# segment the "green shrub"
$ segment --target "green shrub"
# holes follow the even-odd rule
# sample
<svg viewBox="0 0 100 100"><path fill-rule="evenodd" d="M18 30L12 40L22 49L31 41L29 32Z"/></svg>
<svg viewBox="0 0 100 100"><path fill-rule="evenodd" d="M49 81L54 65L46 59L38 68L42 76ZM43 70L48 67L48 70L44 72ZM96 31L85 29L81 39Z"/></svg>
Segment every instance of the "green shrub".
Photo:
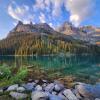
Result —
<svg viewBox="0 0 100 100"><path fill-rule="evenodd" d="M0 80L5 78L8 79L12 76L12 73L10 67L9 67L5 65L1 66L0 67Z"/></svg>
<svg viewBox="0 0 100 100"><path fill-rule="evenodd" d="M7 86L12 84L19 83L23 82L26 77L28 73L28 69L25 67L20 67L17 73L15 74L16 73L12 73L14 72L10 70L13 70L13 67L9 67L5 65L1 65L3 66L0 66L0 73L1 71L0 80L0 87L3 86Z"/></svg>
<svg viewBox="0 0 100 100"><path fill-rule="evenodd" d="M16 75L14 75L11 79L12 83L19 83L23 81L26 77L28 73L28 69L25 67L21 67L18 71Z"/></svg>

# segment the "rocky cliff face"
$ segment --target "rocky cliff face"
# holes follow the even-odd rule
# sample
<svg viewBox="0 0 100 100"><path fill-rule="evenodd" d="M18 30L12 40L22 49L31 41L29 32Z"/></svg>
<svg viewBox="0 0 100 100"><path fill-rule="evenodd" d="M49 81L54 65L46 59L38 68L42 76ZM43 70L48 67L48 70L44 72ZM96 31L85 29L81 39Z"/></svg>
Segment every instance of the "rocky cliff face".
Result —
<svg viewBox="0 0 100 100"><path fill-rule="evenodd" d="M24 24L20 21L19 21L15 28L11 31L9 32L8 36L14 36L12 35L22 34L31 33L36 34L34 33L39 34L43 34L41 33L48 34L56 34L57 32L47 24L45 23L36 24L32 24L32 22L29 23L31 24Z"/></svg>

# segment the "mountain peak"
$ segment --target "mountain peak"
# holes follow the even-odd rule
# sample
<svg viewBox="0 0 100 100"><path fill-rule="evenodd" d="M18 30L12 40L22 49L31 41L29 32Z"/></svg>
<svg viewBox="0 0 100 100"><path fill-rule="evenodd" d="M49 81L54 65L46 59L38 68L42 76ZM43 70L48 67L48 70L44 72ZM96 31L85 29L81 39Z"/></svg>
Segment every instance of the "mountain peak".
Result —
<svg viewBox="0 0 100 100"><path fill-rule="evenodd" d="M40 23L38 24L33 25L37 27L39 28L52 29L47 23Z"/></svg>
<svg viewBox="0 0 100 100"><path fill-rule="evenodd" d="M66 25L73 26L71 22L67 21L66 21L61 25L65 26Z"/></svg>
<svg viewBox="0 0 100 100"><path fill-rule="evenodd" d="M30 21L30 25L33 25L32 21Z"/></svg>
<svg viewBox="0 0 100 100"><path fill-rule="evenodd" d="M17 27L19 25L23 25L23 22L22 21L18 21Z"/></svg>
<svg viewBox="0 0 100 100"><path fill-rule="evenodd" d="M67 35L69 35L73 33L72 29L73 30L75 28L70 22L66 21L58 28L58 31Z"/></svg>

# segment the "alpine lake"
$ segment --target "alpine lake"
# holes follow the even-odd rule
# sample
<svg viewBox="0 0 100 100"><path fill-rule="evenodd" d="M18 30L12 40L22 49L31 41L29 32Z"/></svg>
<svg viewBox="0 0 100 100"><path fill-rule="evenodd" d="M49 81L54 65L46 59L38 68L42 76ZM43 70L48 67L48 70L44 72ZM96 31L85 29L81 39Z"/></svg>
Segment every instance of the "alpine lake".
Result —
<svg viewBox="0 0 100 100"><path fill-rule="evenodd" d="M57 56L52 55L54 56L0 56L0 65L1 65L5 64L9 66L9 67L12 66L19 68L21 66L28 66L39 65L37 66L45 71L48 70L56 70L56 73L59 73L60 75L65 77L66 76L71 76L75 77L80 80L85 81L85 79L90 81L92 84L92 82L96 82L100 80L100 56L98 55L73 55L59 56L55 55Z"/></svg>

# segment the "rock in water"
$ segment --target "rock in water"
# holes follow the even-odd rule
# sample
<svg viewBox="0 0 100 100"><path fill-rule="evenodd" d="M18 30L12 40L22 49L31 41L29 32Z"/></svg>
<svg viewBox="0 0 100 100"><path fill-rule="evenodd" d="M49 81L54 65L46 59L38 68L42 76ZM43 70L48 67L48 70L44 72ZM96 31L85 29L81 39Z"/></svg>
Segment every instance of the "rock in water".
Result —
<svg viewBox="0 0 100 100"><path fill-rule="evenodd" d="M70 89L66 89L66 91L65 89L63 93L66 97L67 98L69 99L67 100L78 100L76 96L74 95Z"/></svg>
<svg viewBox="0 0 100 100"><path fill-rule="evenodd" d="M49 98L47 94L48 93L37 91L34 92L33 91L31 96L32 100L49 100Z"/></svg>
<svg viewBox="0 0 100 100"><path fill-rule="evenodd" d="M18 84L14 84L16 85L9 86L7 90L8 91L13 91L17 89L18 88Z"/></svg>
<svg viewBox="0 0 100 100"><path fill-rule="evenodd" d="M10 92L10 96L15 99L18 100L27 98L27 94L15 92Z"/></svg>

